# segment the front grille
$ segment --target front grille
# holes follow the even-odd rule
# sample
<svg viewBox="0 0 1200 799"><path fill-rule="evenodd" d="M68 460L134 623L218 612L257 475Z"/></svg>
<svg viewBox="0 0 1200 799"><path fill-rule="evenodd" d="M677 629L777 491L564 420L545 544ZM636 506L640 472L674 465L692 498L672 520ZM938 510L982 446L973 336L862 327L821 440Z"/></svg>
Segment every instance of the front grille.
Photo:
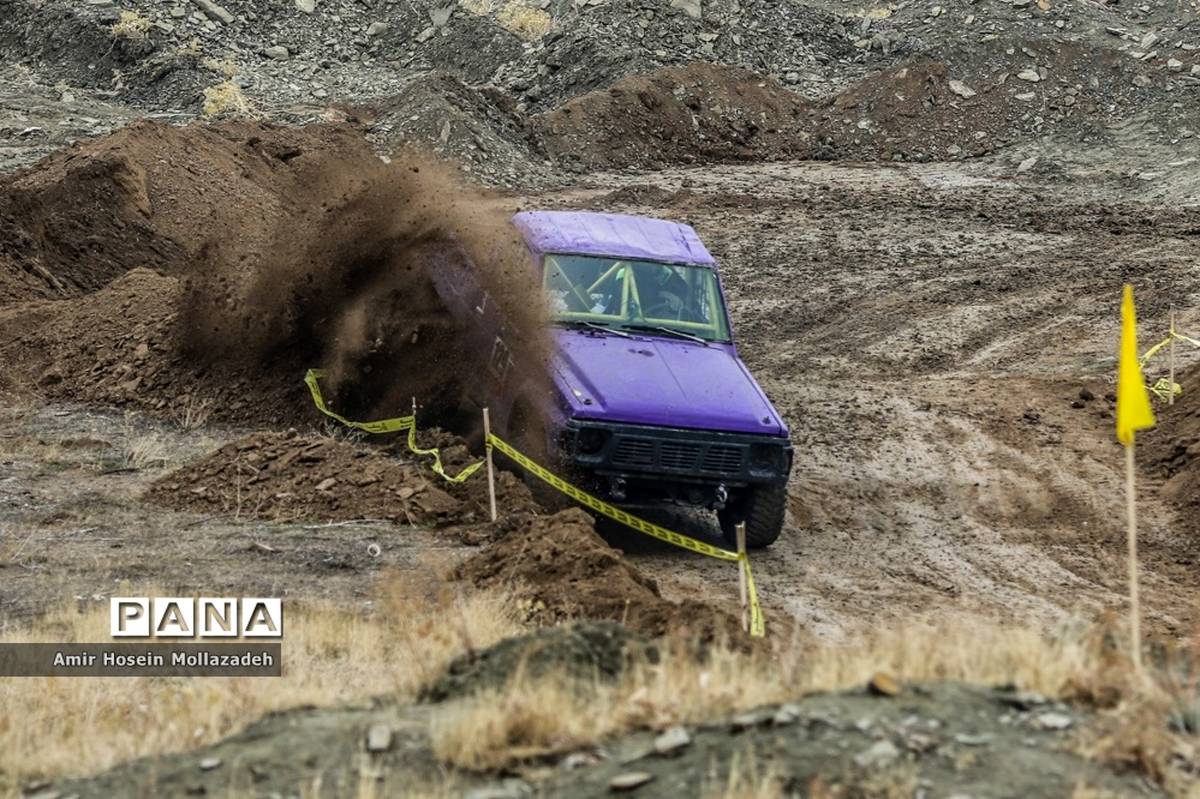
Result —
<svg viewBox="0 0 1200 799"><path fill-rule="evenodd" d="M620 439L612 460L613 464L619 466L653 466L655 461L654 442L650 440L626 437Z"/></svg>
<svg viewBox="0 0 1200 799"><path fill-rule="evenodd" d="M709 447L703 458L702 467L705 471L725 473L735 473L741 471L743 456L743 448L735 447L715 445Z"/></svg>
<svg viewBox="0 0 1200 799"><path fill-rule="evenodd" d="M617 468L650 469L658 468L675 471L688 471L720 476L734 476L740 474L744 461L745 447L681 440L618 436L611 460L611 466Z"/></svg>
<svg viewBox="0 0 1200 799"><path fill-rule="evenodd" d="M660 445L660 462L662 466L669 468L688 469L695 468L700 452L700 445L675 441L662 441Z"/></svg>

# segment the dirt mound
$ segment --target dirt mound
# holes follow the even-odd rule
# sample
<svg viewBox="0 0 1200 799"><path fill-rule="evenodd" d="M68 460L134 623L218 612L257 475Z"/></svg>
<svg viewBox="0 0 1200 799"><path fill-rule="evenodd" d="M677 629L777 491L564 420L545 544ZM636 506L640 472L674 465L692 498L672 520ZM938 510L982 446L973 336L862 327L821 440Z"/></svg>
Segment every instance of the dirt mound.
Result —
<svg viewBox="0 0 1200 799"><path fill-rule="evenodd" d="M428 462L329 437L291 432L254 433L225 446L205 458L155 481L146 496L149 500L176 509L279 521L316 520L382 519L419 526L443 526L487 519L487 494L481 479L458 485L443 482L426 467ZM533 507L522 483L505 473L498 486L499 500L507 510L518 512ZM461 441L442 450L444 465L451 474L474 461Z"/></svg>
<svg viewBox="0 0 1200 799"><path fill-rule="evenodd" d="M286 127L263 123L230 122L215 126L195 125L179 128L155 122L140 122L103 138L79 143L44 160L34 167L0 180L0 302L42 297L73 296L98 289L130 269L142 266L177 275L191 269L202 246L214 237L226 237L235 229L241 257L250 261L263 245L261 230L249 220L275 219L280 213L284 176L300 162L315 158L374 158L368 143L349 126Z"/></svg>
<svg viewBox="0 0 1200 799"><path fill-rule="evenodd" d="M738 622L729 614L710 605L693 601L675 603L664 598L654 580L645 576L597 534L591 517L581 509L568 509L552 516L532 518L522 530L510 534L457 567L452 576L480 587L515 584L526 596L531 614L540 622L550 623L567 618L605 619L618 621L632 629L650 635L661 635L673 630L687 629L707 639L718 635L741 636Z"/></svg>
<svg viewBox="0 0 1200 799"><path fill-rule="evenodd" d="M425 698L436 702L482 691L501 688L518 674L533 678L548 674L583 680L616 679L637 654L646 652L647 641L623 626L609 621L588 621L570 625L542 628L526 635L505 639L485 650L461 656L450 663L445 674L425 691Z"/></svg>
<svg viewBox="0 0 1200 799"><path fill-rule="evenodd" d="M1150 457L1166 480L1162 490L1165 497L1177 505L1187 538L1198 542L1197 550L1200 554L1200 369L1194 369L1179 379L1183 392L1177 403L1170 409L1158 408L1160 427L1146 437Z"/></svg>
<svg viewBox="0 0 1200 799"><path fill-rule="evenodd" d="M808 144L796 125L807 109L807 102L764 77L743 69L709 64L691 64L624 78L606 90L591 92L530 120L548 153L561 161L589 168L639 167L710 160L762 160L803 154Z"/></svg>
<svg viewBox="0 0 1200 799"><path fill-rule="evenodd" d="M184 394L203 396L223 418L261 420L304 404L300 377L311 365L328 368L327 390L341 411L354 415L393 415L417 396L452 422L465 383L482 365L433 282L442 279L442 290L486 293L504 323L490 334L505 334L531 380L539 379L542 326L524 246L502 210L422 155L406 151L385 163L349 125L290 128L244 122L176 128L148 122L61 153L0 185L0 286L14 299L96 293L59 307L14 308L0 323L12 335L0 347L13 362L26 366L11 382L50 387L55 397L135 403L161 409ZM149 272L96 289L142 265L182 279L182 283Z"/></svg>

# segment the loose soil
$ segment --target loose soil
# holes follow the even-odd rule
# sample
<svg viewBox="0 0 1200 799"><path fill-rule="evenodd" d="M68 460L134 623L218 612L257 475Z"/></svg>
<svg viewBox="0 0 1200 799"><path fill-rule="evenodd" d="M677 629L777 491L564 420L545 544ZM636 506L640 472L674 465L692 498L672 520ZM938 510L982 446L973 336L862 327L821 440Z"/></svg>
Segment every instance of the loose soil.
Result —
<svg viewBox="0 0 1200 799"><path fill-rule="evenodd" d="M458 566L452 576L480 587L515 586L529 603L530 618L545 624L573 618L607 619L619 622L633 630L655 636L686 629L703 638L740 636L740 623L731 614L710 604L691 600L675 602L665 599L655 580L643 574L595 532L593 519L581 509L568 509L552 516L533 518L523 530L511 533Z"/></svg>
<svg viewBox="0 0 1200 799"><path fill-rule="evenodd" d="M145 498L179 510L283 521L341 521L361 519L380 519L422 527L469 523L486 519L487 497L479 480L468 485L445 483L417 458L407 462L376 447L358 445L326 436L306 435L294 432L260 433L242 437L201 460L157 480ZM529 512L535 507L523 484L505 472L499 481L498 499L514 513ZM450 474L474 462L463 443L443 448L443 464Z"/></svg>
<svg viewBox="0 0 1200 799"><path fill-rule="evenodd" d="M1200 369L1195 369L1177 378L1184 391L1176 404L1168 409L1158 408L1159 429L1138 436L1148 444L1149 456L1158 467L1166 480L1161 489L1162 495L1178 508L1179 534L1182 539L1195 542L1194 562L1200 562Z"/></svg>

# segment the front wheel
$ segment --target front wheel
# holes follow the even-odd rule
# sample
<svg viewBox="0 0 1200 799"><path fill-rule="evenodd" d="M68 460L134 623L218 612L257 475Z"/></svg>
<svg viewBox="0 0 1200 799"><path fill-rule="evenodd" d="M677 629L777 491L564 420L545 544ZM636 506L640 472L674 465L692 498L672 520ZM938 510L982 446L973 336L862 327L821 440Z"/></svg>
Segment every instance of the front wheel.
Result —
<svg viewBox="0 0 1200 799"><path fill-rule="evenodd" d="M545 423L537 413L527 406L519 406L514 415L509 431L514 447L543 467L554 471L555 465L551 459L548 447L548 439ZM570 501L561 493L530 472L513 463L514 467L534 498L543 509L551 513L570 507Z"/></svg>
<svg viewBox="0 0 1200 799"><path fill-rule="evenodd" d="M744 521L746 528L746 545L748 549L764 548L775 542L783 529L787 500L786 482L750 486L742 499L718 512L718 517L724 538L732 546L736 546L736 524Z"/></svg>

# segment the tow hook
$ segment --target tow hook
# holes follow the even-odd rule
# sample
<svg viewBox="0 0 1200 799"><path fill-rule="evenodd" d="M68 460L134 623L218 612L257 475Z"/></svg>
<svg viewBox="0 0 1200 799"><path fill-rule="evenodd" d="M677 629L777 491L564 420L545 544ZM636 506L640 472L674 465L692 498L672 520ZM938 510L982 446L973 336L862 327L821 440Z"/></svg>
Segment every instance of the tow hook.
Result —
<svg viewBox="0 0 1200 799"><path fill-rule="evenodd" d="M613 500L619 502L626 500L626 482L624 478L620 477L613 477L610 482L610 493Z"/></svg>
<svg viewBox="0 0 1200 799"><path fill-rule="evenodd" d="M715 500L713 504L713 510L723 510L728 499L728 490L722 483L715 488Z"/></svg>

